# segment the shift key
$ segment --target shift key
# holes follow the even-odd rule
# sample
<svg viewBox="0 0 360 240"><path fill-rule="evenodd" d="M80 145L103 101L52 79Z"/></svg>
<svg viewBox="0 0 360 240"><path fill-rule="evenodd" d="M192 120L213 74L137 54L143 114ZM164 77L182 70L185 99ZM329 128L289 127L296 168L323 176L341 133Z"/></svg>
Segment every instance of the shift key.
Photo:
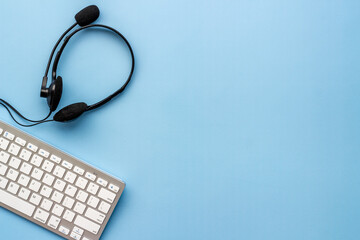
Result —
<svg viewBox="0 0 360 240"><path fill-rule="evenodd" d="M98 232L100 228L100 225L97 224L83 217L78 215L75 220L74 223L76 225L96 235Z"/></svg>
<svg viewBox="0 0 360 240"><path fill-rule="evenodd" d="M35 207L27 202L9 193L2 190L0 190L0 203L2 203L30 217L33 213L35 209Z"/></svg>
<svg viewBox="0 0 360 240"><path fill-rule="evenodd" d="M106 216L103 214L89 207L86 212L85 215L87 217L92 220L98 222L96 223L102 224Z"/></svg>

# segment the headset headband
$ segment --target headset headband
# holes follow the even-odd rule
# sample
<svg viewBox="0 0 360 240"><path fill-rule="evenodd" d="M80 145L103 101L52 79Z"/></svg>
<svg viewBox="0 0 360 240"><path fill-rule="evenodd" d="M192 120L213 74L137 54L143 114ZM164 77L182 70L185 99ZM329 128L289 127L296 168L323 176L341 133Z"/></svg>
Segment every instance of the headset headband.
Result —
<svg viewBox="0 0 360 240"><path fill-rule="evenodd" d="M97 24L91 24L93 25L88 25L80 28L76 30L69 35L65 38L63 43L56 55L55 59L54 60L52 72L52 78L54 81L57 77L57 74L56 74L59 61L63 52L63 51L71 38L77 33L83 30L90 28L103 28L109 30L113 32L121 38L123 39L129 50L131 55L131 69L128 77L125 83L116 91L112 94L100 101L94 104L90 105L86 108L86 111L92 110L97 108L105 104L125 90L126 87L130 81L134 72L135 62L134 54L130 44L128 41L120 32L113 28L105 25Z"/></svg>

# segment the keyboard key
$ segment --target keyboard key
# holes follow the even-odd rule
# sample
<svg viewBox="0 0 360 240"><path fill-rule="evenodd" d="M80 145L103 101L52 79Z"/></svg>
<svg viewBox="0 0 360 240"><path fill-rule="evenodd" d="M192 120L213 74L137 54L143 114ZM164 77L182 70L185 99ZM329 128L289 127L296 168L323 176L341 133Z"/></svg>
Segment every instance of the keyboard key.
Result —
<svg viewBox="0 0 360 240"><path fill-rule="evenodd" d="M0 201L1 203L10 207L30 217L31 217L35 209L35 207L31 204L3 190L0 190Z"/></svg>
<svg viewBox="0 0 360 240"><path fill-rule="evenodd" d="M87 206L79 202L77 202L74 207L74 211L80 214L83 214L86 207Z"/></svg>
<svg viewBox="0 0 360 240"><path fill-rule="evenodd" d="M21 138L17 137L15 140L15 142L21 146L25 146L26 142L26 141Z"/></svg>
<svg viewBox="0 0 360 240"><path fill-rule="evenodd" d="M98 202L99 204L99 199L97 197L91 196L90 196L88 201L87 204L92 207L95 208L97 208Z"/></svg>
<svg viewBox="0 0 360 240"><path fill-rule="evenodd" d="M94 234L97 234L100 228L100 225L97 224L79 215L77 215L76 220L75 218L74 224Z"/></svg>
<svg viewBox="0 0 360 240"><path fill-rule="evenodd" d="M64 160L62 163L62 167L63 166L68 169L71 170L73 165L67 161Z"/></svg>
<svg viewBox="0 0 360 240"><path fill-rule="evenodd" d="M52 189L51 188L47 186L43 186L41 189L40 194L41 195L47 198L49 198L52 192Z"/></svg>
<svg viewBox="0 0 360 240"><path fill-rule="evenodd" d="M51 211L50 210L53 204L53 202L47 199L43 199L43 200L40 207L47 211Z"/></svg>
<svg viewBox="0 0 360 240"><path fill-rule="evenodd" d="M88 192L94 195L96 195L97 192L99 188L99 186L93 183L90 183L87 189Z"/></svg>
<svg viewBox="0 0 360 240"><path fill-rule="evenodd" d="M0 163L0 175L5 175L6 172L8 168L5 164Z"/></svg>
<svg viewBox="0 0 360 240"><path fill-rule="evenodd" d="M35 154L34 154L30 162L32 163L30 164L36 165L34 166L40 167L41 164L43 160L43 158Z"/></svg>
<svg viewBox="0 0 360 240"><path fill-rule="evenodd" d="M37 192L39 191L41 184L41 183L35 180L32 180L29 187L32 191Z"/></svg>
<svg viewBox="0 0 360 240"><path fill-rule="evenodd" d="M111 203L115 200L116 194L113 193L103 188L102 187L98 195L99 197Z"/></svg>
<svg viewBox="0 0 360 240"><path fill-rule="evenodd" d="M103 201L102 201L99 207L99 210L104 213L107 214L111 206L111 205Z"/></svg>
<svg viewBox="0 0 360 240"><path fill-rule="evenodd" d="M32 170L32 166L29 164L25 162L23 162L22 167L21 165L20 171L27 175L29 175L30 171Z"/></svg>
<svg viewBox="0 0 360 240"><path fill-rule="evenodd" d="M79 234L72 232L70 235L70 237L74 239L75 240L80 240L81 236Z"/></svg>
<svg viewBox="0 0 360 240"><path fill-rule="evenodd" d="M79 235L83 235L84 231L84 230L79 228L75 226L73 229L73 232L79 234Z"/></svg>
<svg viewBox="0 0 360 240"><path fill-rule="evenodd" d="M75 166L73 170L74 172L80 175L83 175L85 171L83 171L85 170L77 166Z"/></svg>
<svg viewBox="0 0 360 240"><path fill-rule="evenodd" d="M9 154L3 151L1 151L0 154L0 162L5 163L3 164L7 164L8 160L9 160L10 156Z"/></svg>
<svg viewBox="0 0 360 240"><path fill-rule="evenodd" d="M14 155L15 156L17 156L20 150L20 146L16 145L18 144L12 143L9 148L8 151L10 153Z"/></svg>
<svg viewBox="0 0 360 240"><path fill-rule="evenodd" d="M5 150L6 150L9 144L9 141L3 138L0 138L0 149Z"/></svg>
<svg viewBox="0 0 360 240"><path fill-rule="evenodd" d="M72 207L75 201L71 198L67 197L65 197L65 198L62 205L70 209L72 209Z"/></svg>
<svg viewBox="0 0 360 240"><path fill-rule="evenodd" d="M9 166L15 169L18 169L21 162L20 160L14 157L13 157L10 159Z"/></svg>
<svg viewBox="0 0 360 240"><path fill-rule="evenodd" d="M59 178L63 178L65 171L65 169L59 166L56 166L54 172L53 172L55 176L57 176Z"/></svg>
<svg viewBox="0 0 360 240"><path fill-rule="evenodd" d="M110 184L109 187L110 190L116 193L118 193L119 189L119 187L113 184Z"/></svg>
<svg viewBox="0 0 360 240"><path fill-rule="evenodd" d="M58 179L55 181L54 188L61 192L64 190L66 184L65 182Z"/></svg>
<svg viewBox="0 0 360 240"><path fill-rule="evenodd" d="M14 140L15 136L12 134L6 131L4 134L4 137L12 141Z"/></svg>
<svg viewBox="0 0 360 240"><path fill-rule="evenodd" d="M75 185L80 188L83 189L85 189L86 186L88 182L89 181L81 177L79 177Z"/></svg>
<svg viewBox="0 0 360 240"><path fill-rule="evenodd" d="M37 146L31 143L28 143L27 148L28 149L32 151L33 152L37 152L38 148Z"/></svg>
<svg viewBox="0 0 360 240"><path fill-rule="evenodd" d="M102 224L105 219L105 215L91 208L88 208L85 214L85 216L91 220L92 220L100 224Z"/></svg>
<svg viewBox="0 0 360 240"><path fill-rule="evenodd" d="M18 196L19 194L19 197L25 200L27 200L29 198L30 192L29 190L22 187L20 190Z"/></svg>
<svg viewBox="0 0 360 240"><path fill-rule="evenodd" d="M40 180L42 177L44 172L41 170L37 168L36 167L32 173L31 177L36 178L34 179Z"/></svg>
<svg viewBox="0 0 360 240"><path fill-rule="evenodd" d="M13 181L15 181L17 178L19 174L19 172L13 169L10 169L7 174L7 178Z"/></svg>
<svg viewBox="0 0 360 240"><path fill-rule="evenodd" d="M10 183L8 186L7 191L15 195L16 195L19 188L19 185L15 183L11 182Z"/></svg>
<svg viewBox="0 0 360 240"><path fill-rule="evenodd" d="M31 152L25 149L22 149L22 150L19 156L20 158L26 161L30 161L29 160L32 154Z"/></svg>
<svg viewBox="0 0 360 240"><path fill-rule="evenodd" d="M29 177L23 174L21 174L18 180L18 183L23 186L26 187L27 187L28 183L29 183L30 179Z"/></svg>
<svg viewBox="0 0 360 240"><path fill-rule="evenodd" d="M73 173L69 171L66 173L64 180L65 178L65 182L66 181L70 183L73 184L76 178L76 174Z"/></svg>
<svg viewBox="0 0 360 240"><path fill-rule="evenodd" d="M34 218L35 219L40 222L44 224L45 224L46 221L49 216L49 213L44 210L43 210L39 208L38 208L35 213Z"/></svg>
<svg viewBox="0 0 360 240"><path fill-rule="evenodd" d="M57 216L52 215L49 220L48 225L49 226L54 229L58 229L57 228L60 222L60 218L56 217Z"/></svg>
<svg viewBox="0 0 360 240"><path fill-rule="evenodd" d="M68 235L70 230L67 228L63 226L60 226L59 229L60 232L66 235Z"/></svg>
<svg viewBox="0 0 360 240"><path fill-rule="evenodd" d="M77 190L77 188L71 185L69 185L66 187L65 194L66 194L70 196L70 197L74 197Z"/></svg>
<svg viewBox="0 0 360 240"><path fill-rule="evenodd" d="M61 158L54 155L51 155L50 160L58 164L61 162Z"/></svg>
<svg viewBox="0 0 360 240"><path fill-rule="evenodd" d="M55 191L52 196L51 199L56 202L59 203L61 203L62 200L64 195L61 193L57 191Z"/></svg>
<svg viewBox="0 0 360 240"><path fill-rule="evenodd" d="M61 206L57 204L55 204L54 209L53 207L52 213L60 217L62 215L64 208Z"/></svg>
<svg viewBox="0 0 360 240"><path fill-rule="evenodd" d="M46 151L42 149L40 149L38 153L41 154L39 155L45 158L48 158L49 156L49 152Z"/></svg>
<svg viewBox="0 0 360 240"><path fill-rule="evenodd" d="M78 201L85 202L87 200L88 194L85 192L81 190L80 190L77 195L76 198Z"/></svg>
<svg viewBox="0 0 360 240"><path fill-rule="evenodd" d="M47 172L51 172L54 166L54 163L51 162L47 160L45 160L43 166L42 164L42 169L46 171Z"/></svg>
<svg viewBox="0 0 360 240"><path fill-rule="evenodd" d="M67 220L68 222L72 222L75 216L75 213L69 210L66 210L63 216L63 219Z"/></svg>
<svg viewBox="0 0 360 240"><path fill-rule="evenodd" d="M92 181L95 181L96 177L95 175L89 172L88 171L85 175L85 177Z"/></svg>
<svg viewBox="0 0 360 240"><path fill-rule="evenodd" d="M97 183L104 187L106 187L108 183L107 181L101 178L98 178L97 181Z"/></svg>
<svg viewBox="0 0 360 240"><path fill-rule="evenodd" d="M30 199L30 202L37 206L39 205L42 198L41 196L35 193L33 193Z"/></svg>
<svg viewBox="0 0 360 240"><path fill-rule="evenodd" d="M5 189L8 182L9 181L5 178L0 176L0 187L1 189ZM1 203L1 199L0 197L0 201Z"/></svg>
<svg viewBox="0 0 360 240"><path fill-rule="evenodd" d="M49 174L45 174L44 178L43 178L42 182L48 185L49 186L51 186L53 183L55 179L55 177Z"/></svg>

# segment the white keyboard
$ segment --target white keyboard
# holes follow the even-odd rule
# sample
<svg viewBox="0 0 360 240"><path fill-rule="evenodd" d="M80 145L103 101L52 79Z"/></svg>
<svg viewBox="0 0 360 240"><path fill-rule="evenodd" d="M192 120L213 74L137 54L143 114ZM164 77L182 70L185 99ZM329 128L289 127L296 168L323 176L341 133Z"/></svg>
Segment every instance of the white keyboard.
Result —
<svg viewBox="0 0 360 240"><path fill-rule="evenodd" d="M79 160L21 131L0 121L0 206L13 212L67 239L84 240L95 240L99 239L125 187L124 182L98 170Z"/></svg>

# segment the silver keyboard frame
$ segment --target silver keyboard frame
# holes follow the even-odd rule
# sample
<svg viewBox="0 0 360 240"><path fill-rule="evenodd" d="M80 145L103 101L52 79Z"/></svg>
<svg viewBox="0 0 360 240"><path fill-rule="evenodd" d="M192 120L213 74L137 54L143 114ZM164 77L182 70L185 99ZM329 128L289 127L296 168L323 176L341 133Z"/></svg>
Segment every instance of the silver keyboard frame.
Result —
<svg viewBox="0 0 360 240"><path fill-rule="evenodd" d="M109 211L106 215L104 222L100 225L100 229L97 235L95 235L85 230L81 238L86 237L92 240L99 240L119 200L122 194L125 187L125 182L104 172L101 170L91 166L88 164L60 150L55 147L40 140L0 120L0 128L13 134L17 137L21 138L28 142L32 143L41 148L57 156L73 164L73 166L77 166L85 170L85 172L89 172L93 174L98 178L99 177L107 181L116 185L120 188L118 192L113 203L112 203ZM52 232L66 239L71 240L75 240L69 236L74 226L74 223L69 224L61 218L61 222L59 226L61 225L69 229L70 233L67 235L62 234L61 232L50 227L37 221L33 218L26 215L0 202L0 207L4 208ZM83 214L80 216L84 216Z"/></svg>

